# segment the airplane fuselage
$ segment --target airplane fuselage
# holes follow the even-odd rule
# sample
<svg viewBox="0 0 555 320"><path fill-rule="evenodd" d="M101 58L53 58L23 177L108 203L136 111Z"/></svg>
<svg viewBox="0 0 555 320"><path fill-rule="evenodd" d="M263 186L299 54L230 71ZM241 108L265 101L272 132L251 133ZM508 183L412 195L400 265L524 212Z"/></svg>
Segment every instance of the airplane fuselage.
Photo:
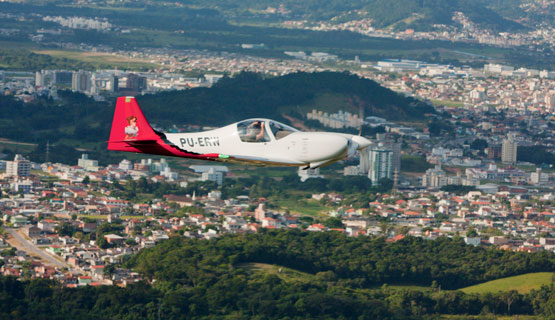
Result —
<svg viewBox="0 0 555 320"><path fill-rule="evenodd" d="M250 119L231 124L221 128L202 132L184 133L164 133L153 130L146 120L134 97L120 97L117 102L108 149L112 150L125 151L208 160L278 166L301 166L309 168L314 168L329 164L342 159L356 150L367 147L370 142L363 137L347 134L324 132L303 132L282 123L268 119Z"/></svg>
<svg viewBox="0 0 555 320"><path fill-rule="evenodd" d="M165 133L167 140L184 151L193 153L206 154L215 153L238 156L246 159L250 157L262 159L266 159L268 163L297 166L315 164L323 161L340 160L346 156L348 141L346 137L332 133L320 132L308 132L292 131L285 137L277 139L272 132L268 132L267 140L247 142L242 140L238 128L238 122L218 129L195 133ZM244 121L263 121L267 124L276 122L266 119L252 119Z"/></svg>

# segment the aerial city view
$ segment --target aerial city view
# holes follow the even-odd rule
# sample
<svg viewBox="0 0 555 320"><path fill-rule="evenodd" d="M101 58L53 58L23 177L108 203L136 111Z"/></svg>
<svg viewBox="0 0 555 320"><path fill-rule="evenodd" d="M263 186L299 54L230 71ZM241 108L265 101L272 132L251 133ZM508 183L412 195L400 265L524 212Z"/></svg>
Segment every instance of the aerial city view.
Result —
<svg viewBox="0 0 555 320"><path fill-rule="evenodd" d="M555 0L349 0L294 1L196 0L155 1L137 0L0 0L0 319L555 319Z"/></svg>

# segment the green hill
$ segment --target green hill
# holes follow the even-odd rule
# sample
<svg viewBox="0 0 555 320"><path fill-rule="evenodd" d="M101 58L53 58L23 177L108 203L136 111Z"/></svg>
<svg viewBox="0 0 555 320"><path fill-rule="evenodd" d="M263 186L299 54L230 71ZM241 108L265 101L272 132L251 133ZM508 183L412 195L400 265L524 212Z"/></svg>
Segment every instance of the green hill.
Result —
<svg viewBox="0 0 555 320"><path fill-rule="evenodd" d="M69 5L62 0L46 0L42 1L21 1L25 4L10 4L8 8L19 8L34 5L34 10L64 15L80 10L92 16L104 16L120 25L135 25L149 28L170 30L208 28L213 30L223 25L228 21L234 21L240 24L249 21L270 24L286 20L305 20L310 22L325 21L339 22L367 18L372 20L372 24L379 28L395 25L399 28L412 27L421 30L431 29L434 24L454 25L452 18L455 12L462 12L471 21L481 26L498 31L512 31L522 29L526 23L533 27L540 23L554 23L549 10L539 10L532 6L521 6L529 1L521 0L489 1L485 0L353 0L349 1L333 0L265 0L261 1L229 0L178 0L171 3L139 0L135 1L107 1L102 4L82 4L78 6ZM141 14L141 19L133 19L137 14Z"/></svg>
<svg viewBox="0 0 555 320"><path fill-rule="evenodd" d="M553 282L554 273L548 272L540 272L538 273L531 273L515 276L494 280L461 289L460 290L468 294L475 293L493 293L501 291L508 291L515 290L522 294L530 292L533 289L538 289L543 285L548 285Z"/></svg>
<svg viewBox="0 0 555 320"><path fill-rule="evenodd" d="M385 284L398 284L430 285L434 281L444 289L456 289L473 284L505 277L518 273L535 272L544 272L553 269L555 254L544 252L533 255L511 252L486 250L465 245L462 240L440 239L432 241L409 237L399 242L389 243L383 239L349 238L339 233L310 233L293 230L278 232L267 232L263 234L228 236L213 242L175 239L151 250L144 250L130 260L130 264L149 278L155 278L162 281L169 281L176 278L184 279L188 269L174 266L193 266L209 261L216 266L228 264L255 263L274 264L312 274L331 271L335 276L356 286L367 287ZM211 251L211 255L201 253Z"/></svg>
<svg viewBox="0 0 555 320"><path fill-rule="evenodd" d="M351 1L329 0L310 0L301 2L294 0L268 0L255 2L235 0L186 0L181 0L182 3L193 6L215 9L228 17L238 20L240 18L279 19L279 15L268 14L267 8L274 8L283 7L287 13L283 14L287 18L306 19L310 21L332 20L340 22L343 20L367 18L372 19L374 25L380 28L404 21L402 27L415 27L419 29L429 29L434 24L443 24L450 25L454 24L452 17L455 12L463 12L470 20L479 25L501 31L505 31L522 29L523 25L503 17L506 15L512 18L526 16L526 12L518 7L525 1L515 0L494 3L483 0L357 0ZM419 16L415 21L406 23L409 18Z"/></svg>
<svg viewBox="0 0 555 320"><path fill-rule="evenodd" d="M0 319L36 319L38 314L41 318L78 319L301 319L458 319L494 315L522 315L548 319L554 318L555 286L544 286L539 290L523 294L516 292L505 293L467 294L459 290L449 291L444 288L497 278L518 272L553 270L553 252L528 253L503 251L466 246L462 240L442 238L433 241L409 237L394 243L386 242L384 238L357 237L352 239L338 232L304 232L297 230L264 230L256 234L227 234L211 240L188 239L176 235L152 248L144 249L129 259L127 265L143 274L147 281L130 284L124 288L113 286L63 288L54 282L41 279L20 282L11 277L0 277ZM396 288L379 284L392 283L394 279L403 280L407 283L427 282L430 290L406 286ZM443 290L432 289L430 279L435 279Z"/></svg>
<svg viewBox="0 0 555 320"><path fill-rule="evenodd" d="M146 115L152 121L177 124L199 124L222 125L252 117L265 117L288 122L283 116L284 113L299 118L303 118L303 113L313 108L322 109L329 112L336 112L340 109L357 113L360 107L364 107L366 116L374 115L386 118L392 121L422 121L426 119L425 113L435 113L435 109L430 105L418 100L398 94L370 80L346 73L329 72L313 73L297 72L280 77L266 78L254 73L242 73L232 78L224 78L211 88L200 88L191 90L167 92L140 97L138 101ZM324 103L325 99L340 102L334 106Z"/></svg>

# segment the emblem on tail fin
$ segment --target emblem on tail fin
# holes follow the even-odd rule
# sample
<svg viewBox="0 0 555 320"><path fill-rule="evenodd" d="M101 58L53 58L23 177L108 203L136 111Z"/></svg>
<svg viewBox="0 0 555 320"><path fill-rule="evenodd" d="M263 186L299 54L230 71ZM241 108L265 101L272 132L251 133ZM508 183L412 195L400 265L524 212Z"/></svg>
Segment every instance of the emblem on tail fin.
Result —
<svg viewBox="0 0 555 320"><path fill-rule="evenodd" d="M125 136L125 140L133 139L137 138L139 131L139 129L137 125L137 117L133 115L131 115L126 118L128 125L124 129Z"/></svg>

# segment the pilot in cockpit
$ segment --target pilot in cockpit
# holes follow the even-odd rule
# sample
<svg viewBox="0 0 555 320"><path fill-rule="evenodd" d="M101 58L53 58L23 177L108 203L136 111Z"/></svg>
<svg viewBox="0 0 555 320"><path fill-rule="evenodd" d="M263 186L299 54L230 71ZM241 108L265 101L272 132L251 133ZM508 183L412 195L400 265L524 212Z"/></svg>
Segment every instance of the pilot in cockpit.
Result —
<svg viewBox="0 0 555 320"><path fill-rule="evenodd" d="M260 121L254 121L254 122L250 124L247 128L246 137L248 142L257 142L262 140L264 136L264 132L265 128L264 126L264 122Z"/></svg>

